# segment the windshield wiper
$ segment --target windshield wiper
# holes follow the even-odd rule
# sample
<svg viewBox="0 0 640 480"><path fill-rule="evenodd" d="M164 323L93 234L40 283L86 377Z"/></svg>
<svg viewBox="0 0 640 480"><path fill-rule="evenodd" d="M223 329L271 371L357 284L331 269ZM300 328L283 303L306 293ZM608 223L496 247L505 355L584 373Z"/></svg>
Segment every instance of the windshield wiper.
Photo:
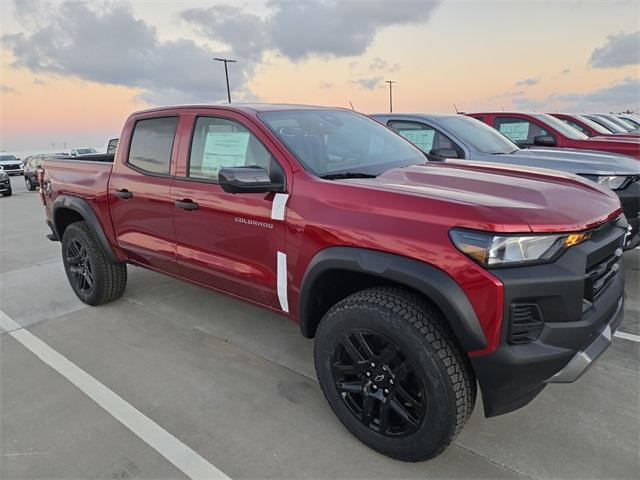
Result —
<svg viewBox="0 0 640 480"><path fill-rule="evenodd" d="M374 178L378 175L369 174L358 172L347 172L345 173L337 173L324 175L319 178L330 180L345 179L366 178Z"/></svg>

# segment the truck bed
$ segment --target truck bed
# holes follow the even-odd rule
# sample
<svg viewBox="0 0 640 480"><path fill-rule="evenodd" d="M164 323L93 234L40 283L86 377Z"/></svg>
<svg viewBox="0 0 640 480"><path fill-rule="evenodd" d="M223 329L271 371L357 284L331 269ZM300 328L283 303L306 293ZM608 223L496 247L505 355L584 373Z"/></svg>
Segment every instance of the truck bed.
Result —
<svg viewBox="0 0 640 480"><path fill-rule="evenodd" d="M42 165L48 185L47 191L55 192L55 196L67 194L88 198L96 198L106 196L109 178L112 170L113 163L100 160L94 160L58 158L50 160L45 160Z"/></svg>

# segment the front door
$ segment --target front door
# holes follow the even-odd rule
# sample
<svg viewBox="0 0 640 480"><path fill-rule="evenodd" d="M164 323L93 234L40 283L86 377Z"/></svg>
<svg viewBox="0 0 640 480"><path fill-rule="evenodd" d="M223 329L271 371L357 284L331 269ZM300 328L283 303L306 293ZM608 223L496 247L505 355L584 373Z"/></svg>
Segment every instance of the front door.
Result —
<svg viewBox="0 0 640 480"><path fill-rule="evenodd" d="M206 116L192 117L193 129L183 129L194 134L186 144L190 146L184 177L175 177L171 195L174 201L173 216L177 243L178 265L183 276L208 286L282 310L287 312L284 206L288 197L284 194L267 193L233 194L224 192L217 181L220 168L255 165L266 168L271 176L284 176L284 169L261 140L243 124L243 118L230 112L221 112L220 116Z"/></svg>

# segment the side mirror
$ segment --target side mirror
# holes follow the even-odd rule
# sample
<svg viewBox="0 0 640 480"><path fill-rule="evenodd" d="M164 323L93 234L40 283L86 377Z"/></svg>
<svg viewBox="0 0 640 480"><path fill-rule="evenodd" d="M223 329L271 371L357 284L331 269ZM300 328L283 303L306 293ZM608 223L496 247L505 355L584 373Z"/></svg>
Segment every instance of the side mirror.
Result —
<svg viewBox="0 0 640 480"><path fill-rule="evenodd" d="M556 141L554 137L550 135L539 135L534 137L533 141L534 145L541 146L547 146L551 147L556 145Z"/></svg>
<svg viewBox="0 0 640 480"><path fill-rule="evenodd" d="M232 193L255 193L278 192L284 192L284 184L279 182L275 183L273 182L264 168L255 166L249 166L247 167L238 167L222 168L219 172L218 177L219 183L225 192Z"/></svg>
<svg viewBox="0 0 640 480"><path fill-rule="evenodd" d="M451 148L436 148L438 149L433 149L429 152L430 154L438 157L447 158L459 158L458 152L455 149Z"/></svg>

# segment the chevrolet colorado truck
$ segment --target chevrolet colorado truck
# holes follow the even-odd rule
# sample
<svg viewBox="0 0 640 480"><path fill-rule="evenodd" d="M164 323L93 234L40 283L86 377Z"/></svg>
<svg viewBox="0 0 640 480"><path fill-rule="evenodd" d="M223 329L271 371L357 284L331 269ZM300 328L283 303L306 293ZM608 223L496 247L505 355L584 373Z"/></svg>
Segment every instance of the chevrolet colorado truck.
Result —
<svg viewBox="0 0 640 480"><path fill-rule="evenodd" d="M486 417L507 413L526 405L549 383L575 381L608 346L623 316L624 286L621 249L629 227L614 192L572 174L489 163L428 162L423 152L397 134L364 115L341 109L284 105L170 106L134 113L126 120L113 161L45 160L39 172L50 240L61 240L63 266L74 293L88 305L100 305L122 297L127 281L127 263L158 271L245 300L298 322L303 336L315 338L315 363L320 386L332 410L351 433L374 450L405 461L427 460L441 453L461 431L474 407L477 385L481 390Z"/></svg>
<svg viewBox="0 0 640 480"><path fill-rule="evenodd" d="M640 160L640 142L630 139L606 137L595 137L591 138L557 118L547 114L514 112L487 112L466 114L482 121L496 129L522 148L534 147L555 147L577 149L597 150L631 156Z"/></svg>

